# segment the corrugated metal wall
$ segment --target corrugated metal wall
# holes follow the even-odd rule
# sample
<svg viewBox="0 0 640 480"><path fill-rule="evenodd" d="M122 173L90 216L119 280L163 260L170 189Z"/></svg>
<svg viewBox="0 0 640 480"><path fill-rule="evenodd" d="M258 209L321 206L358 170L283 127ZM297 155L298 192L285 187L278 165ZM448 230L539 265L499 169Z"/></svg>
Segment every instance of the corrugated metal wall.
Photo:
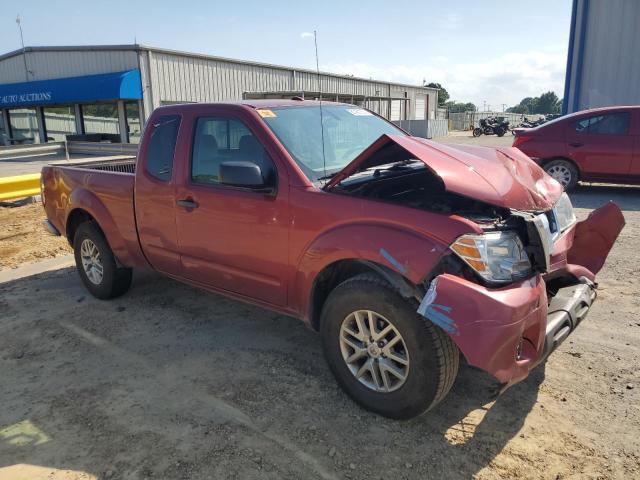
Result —
<svg viewBox="0 0 640 480"><path fill-rule="evenodd" d="M28 81L33 81L105 73L121 71L138 68L138 62L137 53L133 50L76 50L57 51L27 51L26 55L28 72ZM27 82L25 72L23 56L21 54L12 57L0 60L0 84Z"/></svg>
<svg viewBox="0 0 640 480"><path fill-rule="evenodd" d="M318 80L316 73L283 67L224 59L144 47L122 46L111 49L107 47L49 48L26 52L29 81L105 73L140 68L143 93L143 116L148 117L153 109L165 102L208 102L241 100L245 92L319 91ZM370 80L322 74L320 78L320 89L324 92L371 97L364 106L388 118L392 112L388 101L375 99L379 97L407 98L410 102L397 102L401 107L401 119L415 118L416 95L424 96L428 118L435 118L435 107L437 103L437 93L433 90ZM26 82L22 53L8 58L0 58L0 84Z"/></svg>
<svg viewBox="0 0 640 480"><path fill-rule="evenodd" d="M577 0L575 4L575 28L573 38L573 55L569 62L570 69L567 108L569 112L596 107L617 105L640 104L640 28L640 2L636 0L609 0L605 1Z"/></svg>
<svg viewBox="0 0 640 480"><path fill-rule="evenodd" d="M144 84L146 78L150 86L152 101L146 109L159 106L164 102L208 102L241 100L244 92L287 91L318 91L318 78L315 73L280 67L232 62L219 59L185 55L155 50L141 52L143 87L146 93L148 89ZM391 96L411 99L406 118L410 118L413 114L416 94L422 94L430 97L428 102L430 110L437 101L436 92L416 87L407 87L381 82L321 74L320 79L320 89L324 92L359 95L374 97L367 107L386 116L390 114L388 102L375 100L375 96Z"/></svg>

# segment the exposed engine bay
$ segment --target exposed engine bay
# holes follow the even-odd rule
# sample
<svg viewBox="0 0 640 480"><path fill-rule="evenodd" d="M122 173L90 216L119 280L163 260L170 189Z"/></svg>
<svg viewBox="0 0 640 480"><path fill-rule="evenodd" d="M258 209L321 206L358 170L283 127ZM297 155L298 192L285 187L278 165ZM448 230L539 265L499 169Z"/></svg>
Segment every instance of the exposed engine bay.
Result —
<svg viewBox="0 0 640 480"><path fill-rule="evenodd" d="M549 227L549 221L544 225L540 224L539 216L544 214L514 211L510 209L495 206L461 195L447 191L443 181L421 162L410 159L359 172L342 182L333 190L337 193L347 194L406 206L438 213L459 215L475 222L486 232L499 231L516 231L530 259L533 271L544 273L548 270L549 243L545 229Z"/></svg>

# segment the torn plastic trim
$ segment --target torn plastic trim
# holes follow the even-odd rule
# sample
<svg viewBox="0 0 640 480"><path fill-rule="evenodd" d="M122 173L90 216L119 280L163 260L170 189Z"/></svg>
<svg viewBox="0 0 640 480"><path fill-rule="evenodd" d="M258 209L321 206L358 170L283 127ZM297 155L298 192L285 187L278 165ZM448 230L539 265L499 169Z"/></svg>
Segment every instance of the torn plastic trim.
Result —
<svg viewBox="0 0 640 480"><path fill-rule="evenodd" d="M402 274L405 274L407 271L407 267L401 263L390 254L385 248L381 247L379 251L380 255Z"/></svg>
<svg viewBox="0 0 640 480"><path fill-rule="evenodd" d="M435 277L432 281L417 310L417 313L441 328L446 332L452 335L459 335L459 330L454 320L449 315L454 309L450 306L435 303L437 295L437 285L439 277Z"/></svg>
<svg viewBox="0 0 640 480"><path fill-rule="evenodd" d="M396 289L401 296L405 298L414 298L419 301L421 293L418 288L398 273L389 268L367 260L361 260L362 263L377 273Z"/></svg>

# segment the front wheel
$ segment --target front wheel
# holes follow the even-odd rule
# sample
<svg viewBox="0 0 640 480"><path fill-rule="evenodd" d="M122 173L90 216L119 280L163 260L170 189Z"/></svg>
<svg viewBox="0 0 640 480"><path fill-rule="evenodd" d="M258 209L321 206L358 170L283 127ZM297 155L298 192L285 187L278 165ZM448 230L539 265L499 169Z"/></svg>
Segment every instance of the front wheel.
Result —
<svg viewBox="0 0 640 480"><path fill-rule="evenodd" d="M332 291L323 308L321 322L321 332L325 357L338 382L345 392L364 408L390 418L403 419L415 417L434 407L446 396L456 377L459 364L459 350L444 331L416 313L417 305L403 298L386 282L377 276L365 274L354 277L341 284Z"/></svg>
<svg viewBox="0 0 640 480"><path fill-rule="evenodd" d="M503 137L505 133L505 129L501 127L499 127L495 129L495 132L498 137Z"/></svg>
<svg viewBox="0 0 640 480"><path fill-rule="evenodd" d="M473 137L477 137L481 136L483 132L481 128L477 127L473 129Z"/></svg>
<svg viewBox="0 0 640 480"><path fill-rule="evenodd" d="M556 159L545 164L543 168L550 176L562 184L566 191L572 190L577 184L579 177L578 171L574 164L564 159Z"/></svg>
<svg viewBox="0 0 640 480"><path fill-rule="evenodd" d="M85 286L94 297L101 299L111 299L123 294L130 288L133 271L129 268L118 267L115 257L103 234L94 222L85 222L79 226L74 236L74 253L77 270Z"/></svg>

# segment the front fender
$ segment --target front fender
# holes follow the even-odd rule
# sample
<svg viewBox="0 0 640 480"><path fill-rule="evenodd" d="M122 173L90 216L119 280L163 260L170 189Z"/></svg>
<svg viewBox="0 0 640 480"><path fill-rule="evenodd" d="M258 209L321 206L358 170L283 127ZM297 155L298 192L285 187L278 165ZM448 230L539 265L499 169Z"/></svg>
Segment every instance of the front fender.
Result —
<svg viewBox="0 0 640 480"><path fill-rule="evenodd" d="M316 238L303 253L297 264L295 281L294 308L302 312L305 318L309 318L309 296L315 279L322 270L331 264L341 260L364 260L383 265L396 272L414 284L418 284L437 263L447 247L438 240L423 236L408 230L400 229L396 226L361 224L350 224L337 227L325 232Z"/></svg>

